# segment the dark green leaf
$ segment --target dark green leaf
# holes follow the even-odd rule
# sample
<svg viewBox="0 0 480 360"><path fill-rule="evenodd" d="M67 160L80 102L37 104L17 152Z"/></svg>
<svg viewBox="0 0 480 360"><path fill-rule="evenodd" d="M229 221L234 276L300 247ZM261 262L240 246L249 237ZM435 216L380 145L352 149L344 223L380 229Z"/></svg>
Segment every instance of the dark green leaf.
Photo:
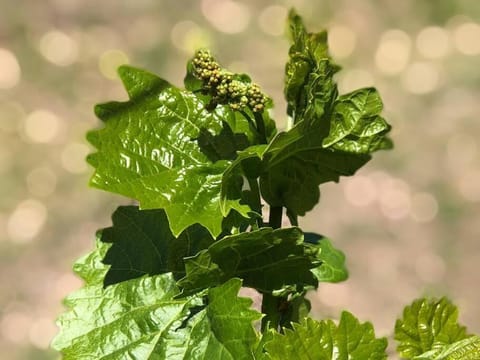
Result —
<svg viewBox="0 0 480 360"><path fill-rule="evenodd" d="M323 360L375 360L386 359L386 352L387 340L383 338L377 339L370 323L361 324L354 316L347 312L343 312L338 326L331 320L318 321L308 318L301 324L293 323L293 329L285 329L284 335L274 332L272 340L266 342L264 346L269 359L274 360L294 359L299 360L308 360L312 359Z"/></svg>
<svg viewBox="0 0 480 360"><path fill-rule="evenodd" d="M221 206L224 213L228 208L242 209L242 204L244 208L245 201L241 202L243 196L242 191L244 181L248 180L257 182L257 178L261 171L262 166L261 159L267 145L258 145L256 146L252 146L243 151L239 152L237 157L224 172L222 180L221 193ZM260 199L256 199L257 204L247 201L248 207L245 207L244 212L248 213L251 209L257 212L257 216L261 216L261 209L258 208ZM256 189L249 189L256 192Z"/></svg>
<svg viewBox="0 0 480 360"><path fill-rule="evenodd" d="M131 67L123 66L118 70L131 99L125 103L113 102L96 106L96 113L105 123L104 128L88 133L88 139L99 151L89 156L89 161L96 169L91 181L92 186L138 199L142 209L165 208L173 234L178 235L189 226L196 223L203 225L215 236L220 235L222 219L232 209L226 209L223 213L220 208L220 191L222 175L231 162L215 160L233 158L234 150L229 142L232 138L239 141L240 137L225 129L227 120L233 116L231 111L222 105L211 112L205 110L204 105L194 94L177 89L153 74ZM237 209L242 215L246 215L245 207ZM245 147L245 143L234 144Z"/></svg>
<svg viewBox="0 0 480 360"><path fill-rule="evenodd" d="M468 337L465 327L458 324L458 310L446 297L439 300L423 299L418 299L404 309L403 318L398 320L395 325L395 338L398 342L397 350L404 358L411 358L421 355L430 350L439 350L450 344Z"/></svg>
<svg viewBox="0 0 480 360"><path fill-rule="evenodd" d="M172 272L177 279L185 274L183 258L194 255L199 251L208 247L214 240L204 227L197 225L192 225L181 233L177 238L171 233L167 218L163 210L140 210L134 206L122 206L117 209L112 216L113 226L102 230L101 235L101 241L112 244L105 256L103 262L110 266L104 280L105 286L146 275L155 275L168 272Z"/></svg>
<svg viewBox="0 0 480 360"><path fill-rule="evenodd" d="M263 228L259 230L226 237L214 243L206 250L202 251L197 255L186 260L185 264L187 275L178 283L188 293L193 292L222 283L232 277L242 278L245 286L254 288L260 291L269 292L291 286L300 292L305 286L316 287L317 282L310 269L318 265L318 261L312 257L312 253L307 253L303 241L303 233L297 228L289 228L274 230L270 228Z"/></svg>

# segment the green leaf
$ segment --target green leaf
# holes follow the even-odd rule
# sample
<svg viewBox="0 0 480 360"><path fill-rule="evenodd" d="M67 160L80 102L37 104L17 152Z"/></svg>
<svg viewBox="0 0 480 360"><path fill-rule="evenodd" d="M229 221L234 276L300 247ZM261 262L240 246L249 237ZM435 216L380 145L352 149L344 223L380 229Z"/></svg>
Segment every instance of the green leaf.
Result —
<svg viewBox="0 0 480 360"><path fill-rule="evenodd" d="M285 94L288 105L288 114L293 117L295 126L288 131L277 135L272 141L264 154L264 172L261 177L260 184L263 197L272 207L285 206L293 216L304 215L318 202L320 195L318 185L331 181L339 181L340 176L350 176L369 161L373 151L391 148L392 142L385 136L391 128L379 114L382 108L382 102L376 90L372 88L361 89L339 97L333 76L340 68L331 61L328 52L327 32L308 33L300 17L293 10L289 16L292 43L286 68Z"/></svg>
<svg viewBox="0 0 480 360"><path fill-rule="evenodd" d="M316 252L316 258L321 261L321 265L312 269L311 270L319 282L326 282L335 283L345 281L348 277L348 271L345 265L345 256L343 252L333 247L330 240L318 234L312 233L305 233L305 238L306 246L312 247L312 250Z"/></svg>
<svg viewBox="0 0 480 360"><path fill-rule="evenodd" d="M304 287L317 287L317 281L310 269L318 265L318 261L308 252L303 244L303 233L297 228L288 228L274 230L270 228L261 228L260 230L228 236L215 242L206 250L201 251L195 256L185 260L186 276L178 284L189 293L220 284L233 277L243 278L244 286L251 287L263 292L270 292L293 286L298 291L302 291Z"/></svg>
<svg viewBox="0 0 480 360"><path fill-rule="evenodd" d="M101 265L100 260L107 245L99 241L99 248L92 254L83 259L76 267L82 277L93 280L93 283L87 282L84 287L68 297L65 302L69 310L59 318L58 323L61 329L53 342L53 347L62 352L63 359L148 359L183 360L195 358L216 359L253 359L252 354L257 342L257 335L252 325L252 321L259 319L261 314L250 309L251 300L236 297L241 285L240 279L233 279L218 288L210 289L207 295L207 304L198 296L178 298L179 292L171 273L130 280L104 288L100 276L93 276L86 268L94 264L98 272L105 271L107 266Z"/></svg>
<svg viewBox="0 0 480 360"><path fill-rule="evenodd" d="M370 160L372 152L390 147L391 143L385 136L391 127L378 114L382 106L378 93L373 89L363 89L356 92L339 97L335 103L333 112L330 118L326 119L313 118L299 122L288 132L279 134L272 142L264 154L265 171L261 178L260 186L265 199L271 206L285 206L293 213L297 215L303 215L317 203L319 198L319 185L326 182L333 181L337 182L341 176L350 176Z"/></svg>
<svg viewBox="0 0 480 360"><path fill-rule="evenodd" d="M148 358L155 347L162 333L174 332L175 328L190 314L190 307L201 305L199 299L193 297L180 300L172 300L179 292L170 273L152 277L146 277L123 282L104 289L102 275L109 269L100 261L110 245L97 241L97 249L77 262L74 268L75 272L86 281L85 286L65 299L65 304L70 310L59 317L58 324L61 330L54 340L52 346L63 353L64 359L76 359L121 358L122 354L129 354L130 358Z"/></svg>
<svg viewBox="0 0 480 360"><path fill-rule="evenodd" d="M331 122L329 135L323 141L323 148L332 147L337 150L355 154L367 154L378 150L391 148L391 142L383 136L390 130L390 127L384 119L380 116L383 106L381 98L376 89L372 88L365 88L340 96L335 102L332 122Z"/></svg>
<svg viewBox="0 0 480 360"><path fill-rule="evenodd" d="M252 325L252 322L260 319L262 314L250 308L252 304L252 300L248 298L240 298L237 295L242 285L241 279L232 279L218 287L210 289L208 295L209 301L206 313L211 327L211 331L218 341L224 345L232 359L253 359L253 349L258 337ZM206 356L205 359L213 359L215 358ZM224 359L221 357L216 357L216 359Z"/></svg>
<svg viewBox="0 0 480 360"><path fill-rule="evenodd" d="M272 340L265 343L264 347L269 359L274 360L294 359L299 360L308 360L312 359L325 360L375 360L386 359L387 340L383 338L377 339L371 324L367 322L362 324L352 315L347 312L343 312L338 326L331 320L318 321L308 318L301 324L293 323L293 329L284 329L284 335L274 332Z"/></svg>
<svg viewBox="0 0 480 360"><path fill-rule="evenodd" d="M411 358L421 355L427 351L443 349L445 345L453 344L457 341L462 340L468 337L465 327L458 324L458 310L446 297L439 300L431 299L418 299L404 309L403 318L398 320L395 325L395 338L398 342L397 350L402 357Z"/></svg>
<svg viewBox="0 0 480 360"><path fill-rule="evenodd" d="M328 112L329 108L337 93L337 88L333 81L333 74L341 68L332 63L328 54L328 45L327 32L323 31L316 33L308 33L300 16L299 17L293 9L289 14L289 25L292 42L289 52L289 59L286 65L285 89L284 90L288 106L287 113L294 118L294 122L296 123L305 118L305 112L311 112L313 108L319 117Z"/></svg>
<svg viewBox="0 0 480 360"><path fill-rule="evenodd" d="M472 336L463 340L458 341L452 344L444 346L441 350L435 350L429 351L421 355L415 357L414 360L476 360L480 359L480 337L476 336Z"/></svg>
<svg viewBox="0 0 480 360"><path fill-rule="evenodd" d="M214 237L220 234L222 220L231 209L220 210L220 195L222 175L235 155L235 146L246 147L247 143L229 129L225 121L233 116L232 111L223 106L219 106L212 112L207 111L199 98L191 93L177 89L158 77L145 71L122 65L119 71L120 76L130 97L128 102L112 102L100 105L95 108L97 116L105 122L104 128L88 133L88 140L97 148L98 152L89 156L88 160L96 169L90 183L95 187L137 199L142 209L165 209L173 234L177 236L189 226L198 223L207 228ZM245 209L241 206L240 213L245 214Z"/></svg>
<svg viewBox="0 0 480 360"><path fill-rule="evenodd" d="M238 211L243 211L244 216L248 216L252 209L256 211L258 216L261 217L261 209L257 208L260 204L260 199L257 199L258 205L245 200L242 189L245 177L256 183L262 167L261 159L267 145L257 145L251 146L243 151L238 152L238 156L229 166L225 171L223 175L221 189L221 198L220 202L223 213L230 208L234 208ZM255 192L258 189L249 189ZM245 205L246 202L249 206Z"/></svg>
<svg viewBox="0 0 480 360"><path fill-rule="evenodd" d="M105 286L146 275L155 275L172 272L177 279L185 274L183 258L194 255L199 251L208 247L214 240L204 227L197 225L192 225L175 238L171 232L166 215L163 210L140 210L135 206L120 206L114 213L112 217L113 226L102 230L101 235L101 241L112 244L106 253L103 262L110 266L104 280Z"/></svg>

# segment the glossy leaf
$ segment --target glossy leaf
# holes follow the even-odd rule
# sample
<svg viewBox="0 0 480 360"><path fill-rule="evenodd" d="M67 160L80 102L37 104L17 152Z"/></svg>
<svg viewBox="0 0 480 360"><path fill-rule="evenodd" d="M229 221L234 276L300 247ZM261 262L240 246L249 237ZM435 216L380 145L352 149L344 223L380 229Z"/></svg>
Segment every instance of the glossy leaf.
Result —
<svg viewBox="0 0 480 360"><path fill-rule="evenodd" d="M192 225L176 237L171 232L165 212L161 210L140 210L135 206L120 206L114 213L112 217L113 226L102 230L100 237L102 242L112 244L106 253L103 262L110 266L104 280L106 286L146 275L156 275L169 272L173 273L175 278L183 277L185 272L183 258L194 255L199 251L209 246L214 240L205 228L199 225Z"/></svg>
<svg viewBox="0 0 480 360"><path fill-rule="evenodd" d="M311 247L312 251L316 252L316 257L321 263L321 265L312 269L311 270L314 275L319 282L326 282L335 283L343 281L348 278L348 271L345 265L345 256L343 252L333 247L329 239L314 233L305 233L305 238L306 246Z"/></svg>
<svg viewBox="0 0 480 360"><path fill-rule="evenodd" d="M480 359L480 337L476 336L472 336L463 340L458 341L452 344L444 346L441 350L433 350L425 353L421 355L415 357L414 360L476 360Z"/></svg>
<svg viewBox="0 0 480 360"><path fill-rule="evenodd" d="M257 216L261 217L260 199L257 199L257 204L247 202L242 195L242 190L247 179L256 183L259 176L262 170L262 164L261 160L263 153L266 149L266 145L257 145L250 147L243 151L239 152L237 157L229 166L225 171L223 175L221 189L221 198L220 202L223 213L230 208L240 209L244 208L244 213L246 212L248 217L248 212L253 210L257 212ZM248 180L245 185L251 186ZM248 190L259 191L256 189L250 189Z"/></svg>
<svg viewBox="0 0 480 360"><path fill-rule="evenodd" d="M354 316L347 312L343 312L338 326L331 320L318 321L308 318L301 324L293 323L292 329L284 329L284 335L273 333L273 339L265 343L264 348L268 359L275 360L293 359L300 360L316 359L321 360L375 360L386 359L386 352L387 340L383 338L376 338L372 325L368 322L361 324Z"/></svg>
<svg viewBox="0 0 480 360"><path fill-rule="evenodd" d="M411 358L421 355L427 351L443 349L445 346L467 338L466 328L457 323L458 315L458 310L446 297L439 300L418 299L404 309L403 317L396 322L395 327L395 338L398 342L397 350L402 357Z"/></svg>
<svg viewBox="0 0 480 360"><path fill-rule="evenodd" d="M372 88L361 89L339 97L333 76L339 69L328 56L326 33L307 33L299 16L292 12L289 17L293 43L290 50L290 55L286 70L285 94L288 104L289 114L293 117L295 126L288 131L277 135L272 141L264 154L264 172L261 177L260 185L264 199L272 206L285 206L293 216L303 215L319 201L319 184L331 181L339 181L340 176L350 176L370 160L372 151L391 148L392 142L385 136L391 128L380 115L382 108L382 102L376 90Z"/></svg>
<svg viewBox="0 0 480 360"><path fill-rule="evenodd" d="M222 285L209 290L208 295L209 302L206 311L212 334L226 349L233 360L240 360L253 359L252 353L258 337L252 325L252 322L261 319L261 314L250 308L252 304L252 300L248 298L242 298L237 295L242 285L241 279L232 279ZM205 359L214 359L215 357L204 356ZM223 359L223 357L216 357L216 359Z"/></svg>
<svg viewBox="0 0 480 360"><path fill-rule="evenodd" d="M338 66L332 63L328 53L328 45L327 32L323 31L316 33L308 33L299 15L292 9L289 14L289 26L292 44L289 50L289 59L286 65L285 87L284 91L288 106L287 113L293 117L295 124L305 118L305 112L311 112L314 108L318 118L329 112L329 108L336 95L337 91L336 86L333 82L333 74L339 70Z"/></svg>
<svg viewBox="0 0 480 360"><path fill-rule="evenodd" d="M251 300L236 297L241 285L241 280L232 279L220 287L209 290L207 294L208 306L198 296L178 298L179 292L171 273L148 277L138 278L110 286L104 290L99 273L106 270L106 266L101 264L101 258L107 245L99 241L99 248L92 254L82 260L76 267L80 275L93 281L68 297L65 302L69 310L59 318L58 323L61 329L53 343L54 348L61 351L64 359L163 359L168 360L200 358L231 359L253 359L252 354L258 338L251 322L259 318L260 314L250 308ZM97 276L92 276L91 271L85 271L93 264L97 269Z"/></svg>
<svg viewBox="0 0 480 360"><path fill-rule="evenodd" d="M234 157L236 149L232 148L232 142L241 147L246 147L247 143L237 144L235 135L229 128L225 120L232 116L231 111L222 106L211 112L206 110L203 103L193 94L173 87L165 81L145 71L123 65L118 72L130 97L128 102L112 102L96 106L96 115L105 122L104 128L88 133L88 140L97 148L98 152L89 156L88 160L96 169L91 181L92 185L101 189L131 197L138 200L142 209L165 208L173 234L177 236L189 226L198 223L207 228L214 237L220 234L222 220L231 209L220 210L220 195L222 175L231 162L227 161ZM246 216L245 207L240 207L239 212Z"/></svg>
<svg viewBox="0 0 480 360"><path fill-rule="evenodd" d="M175 321L181 323L189 314L189 307L202 304L195 298L187 298L173 302L173 297L179 292L170 273L154 277L142 278L128 281L103 289L103 280L100 275L106 273L108 267L100 262L108 245L98 241L98 248L91 254L79 260L75 266L75 270L79 276L86 280L84 287L68 296L65 301L68 311L59 318L58 324L61 329L53 342L53 347L62 352L64 359L89 359L105 357L120 358L122 354L129 354L130 358L148 358L155 347L162 331L169 332L176 328ZM92 269L96 269L96 275L92 276Z"/></svg>
<svg viewBox="0 0 480 360"><path fill-rule="evenodd" d="M297 291L301 291L304 287L316 287L317 281L310 270L319 263L311 253L307 252L303 242L303 233L297 228L289 228L274 230L270 228L263 228L259 230L226 237L214 243L206 250L201 251L195 256L186 260L185 264L186 270L186 277L179 282L180 286L184 288L187 293L196 292L202 289L220 284L232 277L238 277L243 279L244 286L251 287L263 292L269 292L282 289L286 287L293 286Z"/></svg>

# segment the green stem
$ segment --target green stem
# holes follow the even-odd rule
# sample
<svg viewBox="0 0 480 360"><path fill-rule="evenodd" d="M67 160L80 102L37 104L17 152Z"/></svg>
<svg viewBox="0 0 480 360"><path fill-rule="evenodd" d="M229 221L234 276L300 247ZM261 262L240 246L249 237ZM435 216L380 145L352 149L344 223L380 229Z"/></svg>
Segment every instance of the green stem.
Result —
<svg viewBox="0 0 480 360"><path fill-rule="evenodd" d="M298 219L297 215L296 215L287 209L286 214L292 226L297 226L298 228Z"/></svg>
<svg viewBox="0 0 480 360"><path fill-rule="evenodd" d="M248 121L249 125L256 133L258 137L261 137L261 135L260 133L257 125L252 119L245 111L239 110L238 112Z"/></svg>
<svg viewBox="0 0 480 360"><path fill-rule="evenodd" d="M268 141L266 137L266 131L264 121L262 116L261 113L257 112L254 112L254 116L256 124L257 129L260 136L260 140L262 144L268 144Z"/></svg>
<svg viewBox="0 0 480 360"><path fill-rule="evenodd" d="M263 227L262 211L262 207L259 188L258 184L257 179L251 178L247 178L250 187L250 191L253 193L255 202L253 205L253 210L257 212L260 216L257 220L257 225L259 228Z"/></svg>
<svg viewBox="0 0 480 360"><path fill-rule="evenodd" d="M284 323L283 318L285 309L283 309L283 305L288 303L287 297L274 296L270 293L263 293L262 302L262 313L265 315L262 319L262 332L269 328L274 329L277 331L282 330L278 328ZM269 226L275 229L280 228L282 223L283 207L279 206L280 207L271 207L269 217Z"/></svg>
<svg viewBox="0 0 480 360"><path fill-rule="evenodd" d="M280 228L282 223L283 207L279 206L281 207L272 207L270 208L269 221L269 226L275 229L276 229Z"/></svg>
<svg viewBox="0 0 480 360"><path fill-rule="evenodd" d="M278 331L281 322L281 318L282 314L279 312L279 308L282 301L282 297L276 297L269 293L263 293L261 309L262 313L266 315L262 319L261 329L263 333L269 328L273 329Z"/></svg>

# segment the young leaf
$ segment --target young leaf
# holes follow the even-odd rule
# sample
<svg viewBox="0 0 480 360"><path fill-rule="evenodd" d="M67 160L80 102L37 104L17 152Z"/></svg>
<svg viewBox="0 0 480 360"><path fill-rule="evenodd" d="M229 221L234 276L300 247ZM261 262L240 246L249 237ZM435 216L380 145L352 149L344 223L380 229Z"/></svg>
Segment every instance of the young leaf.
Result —
<svg viewBox="0 0 480 360"><path fill-rule="evenodd" d="M257 183L257 178L261 172L262 166L261 160L263 153L266 149L266 145L258 145L254 146L251 146L243 151L239 152L237 157L229 166L225 171L223 175L221 189L221 198L220 202L222 210L224 213L227 209L232 208L238 209L246 205L244 205L246 201L241 202L242 198L242 189L239 184L243 184L244 178L246 178ZM257 204L252 203L251 202L247 208L256 211L258 216L261 217L260 199L257 199ZM258 192L258 189L249 189L254 192Z"/></svg>
<svg viewBox="0 0 480 360"><path fill-rule="evenodd" d="M319 282L328 282L335 283L343 281L348 278L348 271L345 265L345 256L342 251L334 248L329 239L326 238L318 234L312 233L305 233L305 238L306 246L312 247L312 250L316 252L316 258L321 262L320 266L310 269Z"/></svg>
<svg viewBox="0 0 480 360"><path fill-rule="evenodd" d="M461 340L449 345L444 346L441 350L432 350L420 355L413 358L415 360L476 360L480 359L480 337L476 336L474 336Z"/></svg>
<svg viewBox="0 0 480 360"><path fill-rule="evenodd" d="M244 286L255 288L260 291L269 292L292 286L300 292L305 287L317 287L317 281L310 270L320 263L305 248L303 244L303 233L297 228L289 228L274 230L270 228L263 228L259 230L225 237L214 243L206 250L201 251L195 256L185 260L186 275L184 279L180 280L179 285L185 289L186 293L196 292L202 289L220 284L233 277L243 278Z"/></svg>
<svg viewBox="0 0 480 360"><path fill-rule="evenodd" d="M332 102L337 93L337 88L333 81L333 74L339 70L339 67L331 62L328 53L327 31L323 31L319 33L308 33L300 16L293 10L291 10L288 19L292 44L289 51L289 59L286 65L285 75L285 87L284 91L288 106L287 113L294 118L294 124L303 119L307 108L316 110L317 115L321 115L328 112Z"/></svg>
<svg viewBox="0 0 480 360"><path fill-rule="evenodd" d="M301 360L317 359L322 360L340 360L344 359L355 360L377 360L386 359L386 352L387 340L383 338L376 339L371 323L361 324L354 316L347 312L343 312L338 326L331 320L318 321L308 318L301 324L293 323L293 329L285 329L284 335L274 332L272 340L265 342L264 349L269 359L274 360L292 359Z"/></svg>
<svg viewBox="0 0 480 360"><path fill-rule="evenodd" d="M404 309L403 318L398 320L395 325L395 338L398 342L397 350L402 357L411 358L421 355L428 351L443 349L445 345L453 344L457 341L462 340L468 337L465 327L458 324L457 320L458 316L458 310L446 297L439 300L418 299Z"/></svg>
<svg viewBox="0 0 480 360"><path fill-rule="evenodd" d="M140 210L135 206L120 206L114 213L112 217L113 226L102 230L100 237L102 242L112 243L102 262L110 266L104 280L105 286L146 275L155 275L172 272L177 279L185 274L183 258L194 255L199 251L208 247L214 240L205 228L199 225L192 225L175 238L171 232L166 215L163 210Z"/></svg>
<svg viewBox="0 0 480 360"><path fill-rule="evenodd" d="M96 115L105 122L104 128L88 133L88 139L99 151L89 156L88 160L96 169L91 181L92 185L101 189L138 199L142 209L164 208L173 234L177 236L190 225L198 223L207 228L214 237L220 234L222 220L231 209L220 210L220 193L222 174L231 162L224 160L216 161L220 158L228 159L234 156L234 150L225 146L232 141L220 139L224 137L231 139L232 131L225 131L226 119L233 116L232 111L223 106L218 106L212 113L206 110L203 103L193 94L176 88L156 76L145 71L122 65L119 71L120 76L130 97L129 102L112 102L96 106ZM237 209L243 216L248 216L244 205Z"/></svg>
<svg viewBox="0 0 480 360"><path fill-rule="evenodd" d="M293 42L286 71L285 93L289 108L289 113L294 119L295 126L288 131L277 135L272 141L264 154L264 172L261 177L260 182L263 197L272 206L285 206L293 216L303 215L317 203L319 198L318 186L324 182L338 181L340 177L353 175L357 170L370 160L372 152L392 147L391 141L385 136L391 128L379 114L382 108L382 102L376 90L372 88L361 89L339 97L333 76L339 68L331 62L327 50L327 38L324 32L316 34L307 33L301 19L295 13L291 13L289 18L292 31Z"/></svg>

